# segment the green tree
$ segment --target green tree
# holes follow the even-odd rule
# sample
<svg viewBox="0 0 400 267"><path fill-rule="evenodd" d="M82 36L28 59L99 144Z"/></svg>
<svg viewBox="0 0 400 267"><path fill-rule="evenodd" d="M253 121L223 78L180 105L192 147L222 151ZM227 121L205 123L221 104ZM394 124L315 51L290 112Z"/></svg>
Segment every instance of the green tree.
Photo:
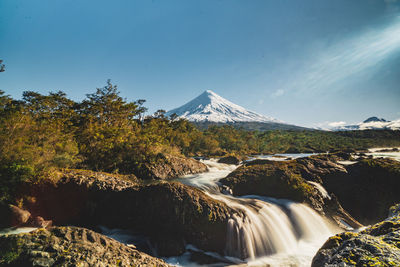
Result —
<svg viewBox="0 0 400 267"><path fill-rule="evenodd" d="M143 112L142 103L128 102L119 96L116 85L113 85L109 79L107 85L102 88L98 88L96 92L92 94L88 94L86 99L78 105L77 110L79 117L77 124L78 129L77 138L80 152L84 158L84 163L90 168L97 170L101 170L112 171L124 167L127 151L131 150L136 141L136 136L139 126L136 119Z"/></svg>

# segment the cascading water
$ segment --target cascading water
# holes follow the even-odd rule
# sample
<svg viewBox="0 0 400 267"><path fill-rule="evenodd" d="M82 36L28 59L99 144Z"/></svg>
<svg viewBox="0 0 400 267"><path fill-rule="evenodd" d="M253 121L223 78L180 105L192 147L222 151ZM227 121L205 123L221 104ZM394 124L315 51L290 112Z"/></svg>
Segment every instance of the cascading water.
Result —
<svg viewBox="0 0 400 267"><path fill-rule="evenodd" d="M202 161L209 166L210 172L185 177L178 181L201 189L213 198L223 202L236 211L228 221L227 243L225 251L225 257L241 259L250 264L268 264L272 266L309 266L313 256L317 250L328 237L334 234L336 229L332 228L327 221L306 205L290 201L257 196L234 197L228 194L221 194L218 180L224 177L236 168L235 166L216 163L212 160Z"/></svg>
<svg viewBox="0 0 400 267"><path fill-rule="evenodd" d="M229 206L240 213L232 215L228 222L228 239L226 253L229 256L254 259L254 258L280 252L290 252L296 247L296 239L295 232L289 219L283 211L277 206L259 201L250 199L240 204L233 201L225 201Z"/></svg>

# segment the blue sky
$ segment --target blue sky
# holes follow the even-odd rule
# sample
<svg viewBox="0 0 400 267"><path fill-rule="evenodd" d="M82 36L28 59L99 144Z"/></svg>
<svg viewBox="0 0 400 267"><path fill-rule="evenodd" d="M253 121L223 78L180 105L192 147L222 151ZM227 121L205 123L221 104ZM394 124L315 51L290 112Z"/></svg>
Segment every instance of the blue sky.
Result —
<svg viewBox="0 0 400 267"><path fill-rule="evenodd" d="M291 123L309 126L325 125L331 122L344 121L352 124L373 115L391 120L400 118L400 2L393 0L289 0L212 0L208 1L182 0L140 0L97 1L61 0L0 0L0 57L6 65L6 71L0 74L0 89L18 99L24 90L32 90L44 93L57 90L65 91L72 99L80 100L110 79L119 86L120 94L129 100L146 99L150 113L160 109L170 110L185 103L209 88L230 101L260 113Z"/></svg>

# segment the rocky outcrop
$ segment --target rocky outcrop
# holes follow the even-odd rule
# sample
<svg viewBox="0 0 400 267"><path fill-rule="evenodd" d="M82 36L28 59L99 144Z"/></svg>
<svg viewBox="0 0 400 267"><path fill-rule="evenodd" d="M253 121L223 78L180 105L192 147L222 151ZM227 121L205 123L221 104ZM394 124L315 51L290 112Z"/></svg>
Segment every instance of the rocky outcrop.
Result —
<svg viewBox="0 0 400 267"><path fill-rule="evenodd" d="M391 216L384 221L370 227L359 233L347 232L336 235L330 238L326 242L320 249L312 261L312 267L348 266L400 266L400 227L399 206L393 208Z"/></svg>
<svg viewBox="0 0 400 267"><path fill-rule="evenodd" d="M380 153L384 152L382 153L389 152L398 152L400 151L399 148L384 148L386 149L381 149L376 151L376 152Z"/></svg>
<svg viewBox="0 0 400 267"><path fill-rule="evenodd" d="M199 190L179 183L161 181L143 185L128 177L87 171L64 171L56 181L46 181L27 189L25 207L35 216L41 216L46 219L51 219L55 225L75 225L95 229L99 224L111 228L129 229L135 232L143 234L149 237L152 243L158 250L160 256L178 255L184 252L185 243L190 243L200 248L222 253L225 246L227 221L232 211L224 203L214 200Z"/></svg>
<svg viewBox="0 0 400 267"><path fill-rule="evenodd" d="M133 248L90 230L76 227L54 227L50 229L39 229L30 233L0 236L0 265L3 266L170 266L163 261L145 254Z"/></svg>
<svg viewBox="0 0 400 267"><path fill-rule="evenodd" d="M381 221L386 217L388 208L396 203L400 202L400 162L394 160L381 158L379 159L363 159L353 165L346 166L346 172L337 172L329 173L321 177L325 188L336 195L345 209L363 224L372 224Z"/></svg>
<svg viewBox="0 0 400 267"><path fill-rule="evenodd" d="M31 214L27 211L20 208L14 205L8 204L3 204L1 205L0 206L0 227L19 226L23 225L23 224L27 223L31 216Z"/></svg>
<svg viewBox="0 0 400 267"><path fill-rule="evenodd" d="M225 156L227 157L223 157L218 160L218 163L231 164L235 165L239 165L241 161L241 159L240 159L236 156Z"/></svg>
<svg viewBox="0 0 400 267"><path fill-rule="evenodd" d="M336 221L338 225L344 227L342 221L353 227L360 227L361 225L355 220L343 209L334 195L328 194L321 185L322 177L331 173L347 172L343 166L323 158L317 157L310 157L287 161L255 160L247 163L240 167L223 179L220 182L231 189L234 195L249 195L253 194L279 198L284 198L299 202L307 203L314 209L322 214L327 216Z"/></svg>
<svg viewBox="0 0 400 267"><path fill-rule="evenodd" d="M0 204L0 228L17 227L39 227L46 228L52 225L52 221L48 220L44 220L41 216L32 216L30 212L26 210L20 208L14 205L8 204Z"/></svg>
<svg viewBox="0 0 400 267"><path fill-rule="evenodd" d="M286 161L282 161L278 162L265 159L260 159L252 161L246 162L246 166L260 165L269 164L276 167L283 166L287 166L289 169L298 174L304 179L308 181L312 181L322 183L322 177L323 177L329 174L345 173L347 172L346 168L342 165L337 163L338 160L343 160L343 157L336 154L322 154L313 156L300 158L293 160Z"/></svg>
<svg viewBox="0 0 400 267"><path fill-rule="evenodd" d="M208 171L207 166L199 161L191 158L178 157L176 156L159 154L157 160L151 163L144 163L140 166L136 172L137 176L143 179L167 179L174 178L182 176L189 174L193 174L200 173Z"/></svg>

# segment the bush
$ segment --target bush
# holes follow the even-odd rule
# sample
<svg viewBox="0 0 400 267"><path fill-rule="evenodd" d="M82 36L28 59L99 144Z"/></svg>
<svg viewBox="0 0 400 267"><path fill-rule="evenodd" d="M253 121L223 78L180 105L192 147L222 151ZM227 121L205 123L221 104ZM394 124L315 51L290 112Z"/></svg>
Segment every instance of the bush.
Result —
<svg viewBox="0 0 400 267"><path fill-rule="evenodd" d="M12 202L13 198L16 194L16 190L21 187L22 184L32 181L37 175L37 174L32 166L22 164L13 162L15 163L5 164L4 163L0 165L0 202Z"/></svg>

